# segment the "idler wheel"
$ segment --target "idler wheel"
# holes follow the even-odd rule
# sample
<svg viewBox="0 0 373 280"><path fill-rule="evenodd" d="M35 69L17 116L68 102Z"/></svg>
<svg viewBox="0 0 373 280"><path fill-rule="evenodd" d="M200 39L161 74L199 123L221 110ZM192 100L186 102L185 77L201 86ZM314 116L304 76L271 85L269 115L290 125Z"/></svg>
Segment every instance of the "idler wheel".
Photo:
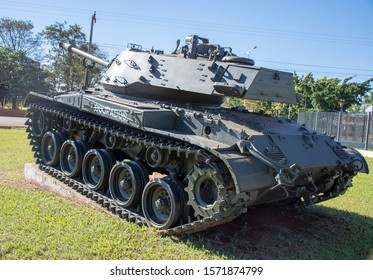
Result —
<svg viewBox="0 0 373 280"><path fill-rule="evenodd" d="M188 180L188 185L186 189L188 196L188 200L187 205L190 205L194 210L195 216L200 216L204 218L213 216L221 212L227 200L227 194L225 184L223 179L217 170L217 169L209 165L205 165L195 164L193 168L187 176Z"/></svg>
<svg viewBox="0 0 373 280"><path fill-rule="evenodd" d="M182 192L183 192L181 183L175 179L165 178L160 179L155 179L149 182L145 187L142 197L142 206L144 215L149 222L155 227L159 229L165 229L170 228L175 225L180 218L183 211L183 197Z"/></svg>
<svg viewBox="0 0 373 280"><path fill-rule="evenodd" d="M59 153L61 146L63 142L63 137L61 133L48 131L44 135L41 141L41 156L43 163L49 166L52 166L57 164L59 160Z"/></svg>
<svg viewBox="0 0 373 280"><path fill-rule="evenodd" d="M82 169L83 179L89 188L95 191L103 190L107 187L110 171L114 164L114 157L110 151L103 149L91 149L85 154L82 164Z"/></svg>
<svg viewBox="0 0 373 280"><path fill-rule="evenodd" d="M60 165L61 169L66 176L71 177L76 177L80 174L82 166L83 159L85 154L89 148L89 144L83 141L79 140L75 141L71 140L66 140L63 144L60 151Z"/></svg>
<svg viewBox="0 0 373 280"><path fill-rule="evenodd" d="M169 158L169 154L157 147L150 147L146 150L145 159L146 161L149 166L153 168L164 167L168 164Z"/></svg>
<svg viewBox="0 0 373 280"><path fill-rule="evenodd" d="M33 112L32 119L32 132L35 137L41 137L46 131L50 130L52 121L50 115L49 115L42 111L38 110L37 110Z"/></svg>
<svg viewBox="0 0 373 280"><path fill-rule="evenodd" d="M143 171L140 167L134 160L130 162L119 162L112 168L109 179L109 187L111 195L116 201L118 204L124 207L131 207L139 203L143 189L148 180L148 174Z"/></svg>

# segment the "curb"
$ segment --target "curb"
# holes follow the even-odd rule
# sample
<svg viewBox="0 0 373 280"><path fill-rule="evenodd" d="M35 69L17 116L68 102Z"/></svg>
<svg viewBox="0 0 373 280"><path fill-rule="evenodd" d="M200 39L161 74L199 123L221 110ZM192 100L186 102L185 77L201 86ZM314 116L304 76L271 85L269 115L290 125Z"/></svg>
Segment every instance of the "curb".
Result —
<svg viewBox="0 0 373 280"><path fill-rule="evenodd" d="M36 163L26 163L24 166L24 178L28 181L38 185L55 193L61 196L61 197L73 199L74 201L90 205L96 209L102 210L103 209L94 203L93 203L91 199L85 197L73 190L57 179L41 171Z"/></svg>
<svg viewBox="0 0 373 280"><path fill-rule="evenodd" d="M27 120L27 118L23 117L14 117L4 116L0 116L0 128L8 129L15 128L24 128L26 127L25 123Z"/></svg>

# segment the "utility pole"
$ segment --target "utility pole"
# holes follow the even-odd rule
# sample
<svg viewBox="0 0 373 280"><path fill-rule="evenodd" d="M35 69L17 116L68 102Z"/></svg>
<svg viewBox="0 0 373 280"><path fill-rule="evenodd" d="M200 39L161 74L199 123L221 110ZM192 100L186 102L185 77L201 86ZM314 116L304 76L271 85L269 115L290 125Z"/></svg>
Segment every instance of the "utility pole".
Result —
<svg viewBox="0 0 373 280"><path fill-rule="evenodd" d="M91 22L90 34L89 41L88 50L88 52L89 54L92 48L92 44L93 28L95 22L96 24L96 11L95 11L92 17ZM85 78L85 88L88 88L90 84L89 81L89 69L90 68L86 67Z"/></svg>

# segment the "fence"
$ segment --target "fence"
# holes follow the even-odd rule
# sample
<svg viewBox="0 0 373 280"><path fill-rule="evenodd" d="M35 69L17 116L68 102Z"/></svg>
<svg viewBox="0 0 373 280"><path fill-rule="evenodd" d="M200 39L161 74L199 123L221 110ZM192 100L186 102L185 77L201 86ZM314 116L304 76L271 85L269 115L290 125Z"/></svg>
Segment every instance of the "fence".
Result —
<svg viewBox="0 0 373 280"><path fill-rule="evenodd" d="M305 124L306 126L331 136L335 136L336 140L346 145L350 145L366 149L373 148L373 126L372 113L356 113L334 112L311 112L299 111L298 116L298 124Z"/></svg>

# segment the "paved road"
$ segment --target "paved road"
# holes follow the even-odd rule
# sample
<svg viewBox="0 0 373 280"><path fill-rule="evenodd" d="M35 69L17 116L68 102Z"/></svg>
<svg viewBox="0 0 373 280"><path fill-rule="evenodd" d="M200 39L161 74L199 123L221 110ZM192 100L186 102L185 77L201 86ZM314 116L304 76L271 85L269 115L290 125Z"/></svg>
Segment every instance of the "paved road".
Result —
<svg viewBox="0 0 373 280"><path fill-rule="evenodd" d="M28 118L18 117L10 117L0 116L0 128L21 127L25 127L25 123L27 119Z"/></svg>

